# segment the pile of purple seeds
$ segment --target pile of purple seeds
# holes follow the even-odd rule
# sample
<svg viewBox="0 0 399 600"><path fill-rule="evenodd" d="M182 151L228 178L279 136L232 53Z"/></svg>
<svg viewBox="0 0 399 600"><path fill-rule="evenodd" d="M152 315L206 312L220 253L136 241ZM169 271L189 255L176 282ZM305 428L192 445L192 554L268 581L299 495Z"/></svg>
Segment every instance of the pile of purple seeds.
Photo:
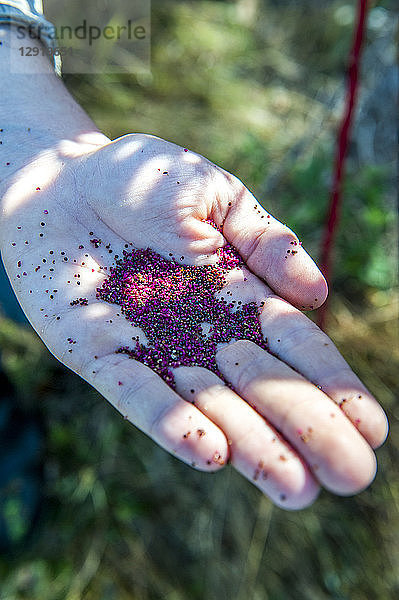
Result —
<svg viewBox="0 0 399 600"><path fill-rule="evenodd" d="M174 258L166 259L149 248L124 251L123 256L109 270L109 276L97 291L97 298L120 306L122 314L134 325L142 329L149 342L145 345L136 340L134 347L122 346L116 352L126 354L150 367L167 383L174 389L174 377L171 369L181 366L199 366L207 368L223 379L215 360L218 344L240 339L251 340L266 349L266 344L262 336L258 315L259 307L253 302L242 304L233 300L229 302L222 297L218 298L214 295L226 285L226 273L235 268L240 269L243 261L233 246L228 244L216 251L220 259L217 264L201 266L179 264Z"/></svg>

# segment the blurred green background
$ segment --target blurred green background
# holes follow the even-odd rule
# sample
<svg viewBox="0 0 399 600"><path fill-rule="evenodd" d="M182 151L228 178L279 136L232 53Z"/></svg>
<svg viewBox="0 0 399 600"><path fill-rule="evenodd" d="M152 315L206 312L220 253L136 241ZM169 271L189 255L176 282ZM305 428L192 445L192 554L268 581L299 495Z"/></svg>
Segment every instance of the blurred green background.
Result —
<svg viewBox="0 0 399 600"><path fill-rule="evenodd" d="M125 421L91 388L52 358L32 330L18 321L17 311L6 298L0 320L0 340L3 402L6 395L45 432L44 441L33 441L32 452L42 457L43 499L29 536L18 476L0 491L0 500L13 545L0 555L0 600L191 600L227 598L233 600L391 600L399 597L399 477L397 281L397 225L395 178L398 14L394 2L372 2L367 32L360 95L348 161L342 218L335 248L328 332L358 375L382 403L389 415L391 430L387 443L378 451L379 471L371 487L354 498L339 498L323 491L315 506L295 514L277 509L252 486L229 467L214 475L201 474L175 460ZM342 110L346 64L352 36L355 2L310 0L169 1L152 0L152 65L150 75L65 76L67 86L104 132L113 138L130 131L151 133L193 149L239 176L264 206L296 231L317 260L328 198L336 130Z"/></svg>

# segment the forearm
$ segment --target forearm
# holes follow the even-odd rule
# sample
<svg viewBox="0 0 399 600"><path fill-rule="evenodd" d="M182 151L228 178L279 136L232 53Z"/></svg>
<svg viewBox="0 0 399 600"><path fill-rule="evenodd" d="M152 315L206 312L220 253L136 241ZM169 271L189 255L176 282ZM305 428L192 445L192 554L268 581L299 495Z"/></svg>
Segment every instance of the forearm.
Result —
<svg viewBox="0 0 399 600"><path fill-rule="evenodd" d="M62 140L79 141L83 139L93 143L100 143L106 139L88 116L72 97L61 80L57 77L47 56L39 52L38 56L22 56L19 50L21 45L16 26L0 25L0 76L2 84L0 103L0 150L1 154L0 165L0 181L6 179L9 175L29 162L42 151L48 148L53 148ZM36 40L35 45L40 47L40 42Z"/></svg>

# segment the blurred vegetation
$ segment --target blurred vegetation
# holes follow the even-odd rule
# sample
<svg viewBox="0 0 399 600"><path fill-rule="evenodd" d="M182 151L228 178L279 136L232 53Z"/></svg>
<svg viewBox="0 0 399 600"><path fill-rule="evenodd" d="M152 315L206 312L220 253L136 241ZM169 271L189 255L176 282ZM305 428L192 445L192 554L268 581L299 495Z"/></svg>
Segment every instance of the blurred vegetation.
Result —
<svg viewBox="0 0 399 600"><path fill-rule="evenodd" d="M280 511L229 467L216 475L204 475L176 461L125 421L91 388L56 362L31 330L0 318L1 367L11 382L17 405L40 413L46 430L44 503L38 521L28 541L0 559L0 600L192 600L228 598L234 600L391 600L399 595L399 504L398 349L395 230L397 225L393 197L393 164L360 164L354 151L350 154L341 223L336 245L329 332L350 364L387 410L392 428L388 442L378 451L379 471L373 486L354 498L337 498L324 491L314 506L298 513ZM152 1L152 74L136 76L66 76L67 85L105 133L113 137L132 131L151 133L189 147L238 175L276 216L295 229L316 258L326 211L336 128L342 106L344 71L352 33L353 4L344 2L200 1L162 2ZM393 19L393 2L379 3Z"/></svg>

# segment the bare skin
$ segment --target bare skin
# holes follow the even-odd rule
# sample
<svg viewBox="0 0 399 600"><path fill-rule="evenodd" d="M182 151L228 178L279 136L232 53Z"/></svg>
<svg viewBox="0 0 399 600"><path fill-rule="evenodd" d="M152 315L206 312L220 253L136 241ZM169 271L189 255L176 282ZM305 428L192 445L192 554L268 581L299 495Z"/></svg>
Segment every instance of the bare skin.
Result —
<svg viewBox="0 0 399 600"><path fill-rule="evenodd" d="M32 62L33 72L40 69L41 75L12 75L0 58L6 93L0 109L4 127L0 176L1 218L0 235L3 261L18 300L31 323L52 354L101 392L122 414L164 448L195 468L214 472L228 461L282 508L300 509L314 502L321 484L335 494L346 495L360 492L373 480L376 468L374 451L387 436L387 420L380 406L354 374L329 339L299 310L320 306L327 295L327 285L312 259L306 254L294 233L267 213L238 179L191 151L152 136L133 134L112 141L102 135L65 89L43 62ZM169 253L186 264L204 264L216 261L215 250L228 241L238 249L247 266L229 274L227 286L220 294L231 291L235 300L264 302L260 320L271 354L248 341L234 341L220 348L215 359L225 379L234 385L235 393L214 374L198 366L175 369L176 393L146 366L114 352L119 346L131 344L134 335L146 340L118 311L118 307L96 300L96 291L106 276L106 268L125 247L149 247L168 258ZM80 297L88 299L88 306L70 306L70 302ZM203 221L210 218L222 227L222 235ZM10 27L7 44L17 44ZM91 242L101 238L101 246Z"/></svg>

